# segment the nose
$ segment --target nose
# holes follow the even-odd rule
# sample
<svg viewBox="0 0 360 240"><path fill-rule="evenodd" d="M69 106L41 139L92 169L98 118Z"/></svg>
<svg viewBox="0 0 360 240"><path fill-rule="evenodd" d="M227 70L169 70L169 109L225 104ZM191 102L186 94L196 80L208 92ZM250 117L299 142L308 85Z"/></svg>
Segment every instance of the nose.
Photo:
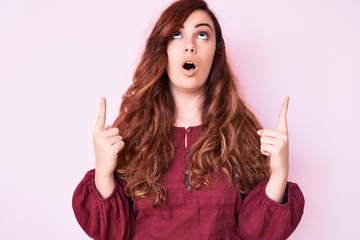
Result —
<svg viewBox="0 0 360 240"><path fill-rule="evenodd" d="M194 47L187 47L186 49L185 47L185 52L189 52L193 54L197 52L196 51Z"/></svg>
<svg viewBox="0 0 360 240"><path fill-rule="evenodd" d="M186 43L185 48L185 52L188 53L194 54L196 53L196 49L194 45L191 41L190 41Z"/></svg>

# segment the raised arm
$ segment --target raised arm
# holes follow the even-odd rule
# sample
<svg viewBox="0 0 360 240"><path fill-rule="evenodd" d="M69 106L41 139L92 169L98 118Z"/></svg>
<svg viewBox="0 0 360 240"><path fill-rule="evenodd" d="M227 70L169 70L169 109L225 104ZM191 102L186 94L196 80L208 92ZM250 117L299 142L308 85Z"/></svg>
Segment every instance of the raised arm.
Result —
<svg viewBox="0 0 360 240"><path fill-rule="evenodd" d="M91 237L95 239L128 239L133 233L133 222L134 222L130 199L124 194L124 182L114 179L114 173L117 163L117 155L123 149L124 144L117 128L105 127L106 117L106 100L102 97L98 117L93 134L93 139L96 162L96 166L95 170L89 171L77 187L73 196L73 209L78 222L85 232Z"/></svg>
<svg viewBox="0 0 360 240"><path fill-rule="evenodd" d="M289 101L289 97L286 97L281 108L278 121L278 125L277 129L262 129L258 131L258 135L260 135L261 147L261 152L265 155L270 157L270 163L271 175L266 187L266 194L273 200L277 202L282 202L284 195L287 182L288 178L289 166L289 144L288 137L287 116L287 112Z"/></svg>
<svg viewBox="0 0 360 240"><path fill-rule="evenodd" d="M103 198L107 198L113 191L115 184L113 175L117 165L117 156L120 151L124 148L124 143L121 136L120 137L118 128L106 127L105 129L106 115L106 99L102 97L98 117L93 134L93 139L96 162L95 181L96 188L98 189L99 193Z"/></svg>
<svg viewBox="0 0 360 240"><path fill-rule="evenodd" d="M290 236L299 223L303 213L304 207L304 197L298 185L288 182L289 162L289 146L287 120L287 111L290 97L286 97L283 103L280 111L277 129L262 129L257 132L260 137L262 154L269 156L271 174L269 180L261 183L252 190L244 200L238 219L239 229L244 239L255 240L262 239L283 240Z"/></svg>

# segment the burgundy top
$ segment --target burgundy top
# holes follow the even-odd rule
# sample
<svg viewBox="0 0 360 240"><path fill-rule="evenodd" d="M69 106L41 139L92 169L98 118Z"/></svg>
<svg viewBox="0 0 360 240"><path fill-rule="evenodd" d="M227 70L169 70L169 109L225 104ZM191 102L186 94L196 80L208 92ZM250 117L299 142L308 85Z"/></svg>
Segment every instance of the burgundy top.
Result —
<svg viewBox="0 0 360 240"><path fill-rule="evenodd" d="M153 199L138 199L132 200L124 194L124 181L117 180L113 193L106 199L101 198L95 187L94 178L94 169L88 172L75 190L73 198L73 208L79 224L90 237L96 239L142 239L232 239L258 240L263 239L279 240L286 239L294 231L301 219L304 207L304 198L300 189L295 183L288 183L286 191L285 204L280 204L270 199L265 192L266 181L258 184L244 199L236 189L228 184L226 177L220 176L217 184L207 189L199 190L186 188L187 184L185 172L187 151L185 145L191 146L201 132L201 126L187 128L174 127L175 156L168 170L161 179L161 184L165 187L167 194L166 203L156 208L152 207Z"/></svg>

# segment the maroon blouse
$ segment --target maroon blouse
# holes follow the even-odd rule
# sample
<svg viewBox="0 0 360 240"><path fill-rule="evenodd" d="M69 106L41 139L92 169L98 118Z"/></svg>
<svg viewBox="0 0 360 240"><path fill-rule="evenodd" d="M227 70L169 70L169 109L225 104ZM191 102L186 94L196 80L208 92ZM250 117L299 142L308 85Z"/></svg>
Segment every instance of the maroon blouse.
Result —
<svg viewBox="0 0 360 240"><path fill-rule="evenodd" d="M304 207L304 197L298 186L294 183L288 183L286 191L285 204L280 204L270 199L265 192L266 182L259 183L243 200L239 192L227 183L226 177L220 176L217 183L207 189L199 190L188 188L185 171L186 167L187 146L191 146L201 132L201 126L186 128L174 127L175 156L168 170L163 176L161 182L167 192L167 198L166 203L157 208L153 208L151 199L138 199L132 200L124 194L124 181L117 180L113 193L107 199L102 199L96 189L94 181L94 169L88 172L75 190L73 198L73 208L79 224L90 237L96 239L183 239L234 239L257 240L264 239L279 240L286 239L294 231L301 219Z"/></svg>

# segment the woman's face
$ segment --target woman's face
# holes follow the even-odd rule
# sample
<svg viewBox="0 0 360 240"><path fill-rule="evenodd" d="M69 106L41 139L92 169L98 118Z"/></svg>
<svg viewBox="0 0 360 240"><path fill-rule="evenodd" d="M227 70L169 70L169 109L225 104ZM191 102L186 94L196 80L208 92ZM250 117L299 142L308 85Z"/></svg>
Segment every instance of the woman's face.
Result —
<svg viewBox="0 0 360 240"><path fill-rule="evenodd" d="M166 69L168 75L170 79L170 87L172 91L181 91L192 92L201 91L208 77L213 61L216 45L216 34L212 20L206 12L202 10L196 10L188 17L181 28L176 32L172 36L168 43L167 48L168 61Z"/></svg>

